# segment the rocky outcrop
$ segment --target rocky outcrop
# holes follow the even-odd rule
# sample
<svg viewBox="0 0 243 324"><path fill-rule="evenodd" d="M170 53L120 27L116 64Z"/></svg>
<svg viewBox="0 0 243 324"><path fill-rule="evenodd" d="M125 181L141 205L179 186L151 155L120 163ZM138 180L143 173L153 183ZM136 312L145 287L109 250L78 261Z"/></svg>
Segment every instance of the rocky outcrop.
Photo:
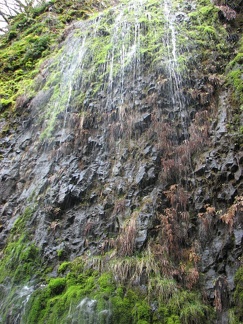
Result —
<svg viewBox="0 0 243 324"><path fill-rule="evenodd" d="M141 49L150 38L151 34L144 40L150 21L145 24L132 23L135 33L128 23L119 21L127 18L125 11L106 22L113 12L113 11L85 24L81 22L74 24L73 30L62 45L62 51L46 65L42 74L46 77L40 83L39 76L35 81L36 95L17 108L17 117L12 119L16 126L1 141L0 202L0 248L4 251L16 223L22 219L31 241L39 248L45 266L52 265L55 272L61 260L73 260L82 255L104 255L113 249L118 256L130 256L145 250L153 245L155 255L161 257L156 247L168 253L168 260L163 260L162 273L167 275L166 270L181 285L191 288L198 286L199 272L203 275L201 284L210 303L216 307L218 314L218 323L227 323L227 311L233 303L234 275L239 266L242 253L243 216L242 185L243 154L241 150L242 140L238 133L228 130L233 117L228 113L231 106L231 92L225 87L220 87L220 76L226 63L222 58L221 67L212 67L213 73L208 73L198 44L198 55L194 62L206 68L198 68L189 60L186 64L187 73L178 63L184 50L174 37L179 32L162 13L163 21L158 26L165 26L163 45L154 39L154 46L171 49L161 57L162 63L154 63L158 58L157 50L152 55ZM193 24L194 7L187 5L171 16L182 29ZM104 57L96 56L94 43L97 37L100 43L109 41L114 47L118 41L118 36L124 37L124 42L106 53ZM96 309L95 301L87 298L80 307L90 312ZM213 57L207 53L207 65L214 66ZM105 21L108 25L109 33L100 32ZM139 5L130 4L131 9L144 12ZM31 217L25 217L27 208L31 208ZM206 50L212 50L210 41Z"/></svg>

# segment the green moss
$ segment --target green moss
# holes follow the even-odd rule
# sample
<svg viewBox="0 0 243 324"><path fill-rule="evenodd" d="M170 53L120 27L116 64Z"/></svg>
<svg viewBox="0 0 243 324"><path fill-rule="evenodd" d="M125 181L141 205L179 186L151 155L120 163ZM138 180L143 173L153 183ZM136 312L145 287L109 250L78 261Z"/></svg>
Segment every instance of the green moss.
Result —
<svg viewBox="0 0 243 324"><path fill-rule="evenodd" d="M17 283L24 282L28 282L33 275L38 273L40 264L40 257L38 248L35 247L35 245L29 242L27 236L23 233L18 240L9 242L4 250L4 256L0 264L0 282L3 282L6 278L10 277L12 282Z"/></svg>
<svg viewBox="0 0 243 324"><path fill-rule="evenodd" d="M206 5L208 6L204 6L199 9L199 13L202 15L203 15L204 18L209 17L213 14L216 14L218 10L216 10L218 9L214 7L216 6L210 5Z"/></svg>
<svg viewBox="0 0 243 324"><path fill-rule="evenodd" d="M234 299L235 305L234 312L236 317L239 322L239 323L243 321L243 266L241 266L236 273L234 278L236 289L235 287Z"/></svg>
<svg viewBox="0 0 243 324"><path fill-rule="evenodd" d="M65 272L67 270L68 270L71 264L71 262L65 261L59 266L58 271L58 273L62 273L61 274Z"/></svg>
<svg viewBox="0 0 243 324"><path fill-rule="evenodd" d="M242 76L243 72L241 69L237 69L228 73L226 82L227 80L228 85L232 86L234 91L234 99L239 102L242 103L243 103L243 85Z"/></svg>
<svg viewBox="0 0 243 324"><path fill-rule="evenodd" d="M51 278L47 285L37 290L31 297L27 305L24 321L30 323L58 323L69 323L68 314L72 314L70 321L77 316L81 322L84 320L85 310L79 305L83 305L83 301L86 299L95 301L96 305L93 316L100 323L106 323L106 319L104 310L111 312L109 316L112 323L152 323L150 322L163 324L168 323L192 323L195 317L197 318L197 323L210 323L211 319L209 315L210 311L209 307L203 304L200 298L194 293L179 288L173 289L168 284L163 286L165 296L158 296L158 291L155 289L149 293L138 286L123 285L114 280L114 273L105 271L101 273L86 267L87 261L78 258L71 262L62 263L58 272L64 274L67 268L68 272L64 277ZM152 305L157 305L154 309Z"/></svg>
<svg viewBox="0 0 243 324"><path fill-rule="evenodd" d="M4 99L0 99L0 113L4 111L6 109L10 107L12 107L10 106L14 103L13 102L12 98L6 99L2 98Z"/></svg>
<svg viewBox="0 0 243 324"><path fill-rule="evenodd" d="M243 41L243 37L241 37L240 42L240 47L237 54L229 63L227 67L228 75L227 73L226 83L232 88L233 92L233 98L235 102L241 106L243 103L243 70L242 66L243 60L243 44L242 46ZM240 113L240 111L237 112Z"/></svg>
<svg viewBox="0 0 243 324"><path fill-rule="evenodd" d="M216 36L216 31L214 27L212 26L208 26L200 25L202 26L198 26L197 28L201 34L202 33L205 36L209 36L209 38L214 38L215 40Z"/></svg>
<svg viewBox="0 0 243 324"><path fill-rule="evenodd" d="M21 234L25 232L26 228L26 224L31 218L32 217L35 210L35 207L33 206L27 206L24 211L23 214L20 215L15 222L11 230L11 233L15 235L16 234Z"/></svg>
<svg viewBox="0 0 243 324"><path fill-rule="evenodd" d="M7 109L13 109L17 97L28 89L30 92L30 85L33 81L33 77L39 72L37 66L40 60L50 54L50 49L52 46L52 55L54 45L61 36L66 26L65 22L80 18L87 18L87 12L91 13L104 6L98 1L88 2L90 1L75 2L63 2L58 0L47 2L30 9L26 12L21 13L13 17L9 26L9 31L5 34L0 36L0 72L3 77L0 83L0 113ZM62 13L70 18L65 18L58 15L58 12ZM48 12L49 6L52 6L53 12ZM23 70L21 74L17 72L19 69ZM65 10L71 6L72 10Z"/></svg>
<svg viewBox="0 0 243 324"><path fill-rule="evenodd" d="M113 323L193 323L196 318L197 323L211 323L211 308L204 304L200 296L181 287L173 280L161 276L159 264L151 257L141 255L119 260L114 258L106 268L104 265L103 274L89 267L89 262L78 258L71 262L63 262L58 269L58 277L44 281L44 286L37 289L30 299L26 308L24 323L69 323L68 314L76 312L81 301L86 297L97 301L97 317L100 311L110 308ZM77 32L76 37L87 41L87 49L82 64L83 70L81 81L77 72L73 72L73 84L78 85L82 82L83 88L69 94L69 89L60 89L63 74L57 71L60 66L60 58L68 58L69 50L65 55L64 50L56 52L56 57L48 71L49 75L44 89L53 88L50 103L40 108L40 121L47 118L47 125L40 138L44 139L51 136L56 124L57 116L64 111L68 104L86 116L90 114L84 104L88 88L93 94L102 89L108 89L117 77L128 71L133 73L134 63L142 65L136 67L136 73L143 66L143 73L149 73L150 69L156 67L164 68L168 60L168 51L172 50L172 45L160 43L164 35L170 36L165 28L163 11L157 0L148 1L149 17L139 15L132 9L123 10L127 24L114 26L114 9L107 12L97 20L90 20L89 35L85 29ZM45 13L45 8L41 8L32 14L32 18L18 17L7 39L2 43L1 66L5 80L0 82L0 92L3 109L9 109L16 99L16 93L20 93L25 87L29 91L31 82L41 58L46 57L50 51L51 46L60 34L64 22L69 21L78 15L73 1L55 1L56 5L55 9L61 16L41 16L32 27L33 18ZM206 62L212 54L212 43L219 52L225 50L220 42L223 31L215 23L216 12L213 6L207 5L209 1L199 1L196 12L187 14L191 19L175 26L176 32L180 29L182 33L177 43L179 73L185 73L189 64L194 64L193 54ZM22 216L18 218L11 232L12 236L4 252L4 256L0 266L3 281L8 275L13 276L15 282L24 282L36 275L41 282L42 275L37 272L40 261L38 249L30 243L29 233L24 233L26 224L33 214L33 209L27 208ZM229 72L228 81L236 90L239 95L242 89L239 83L240 75L237 69L242 60L241 55L237 55L230 67L234 69ZM139 283L143 269L146 269L148 283L140 288ZM114 37L122 32L123 26L127 28L123 39ZM88 14L89 9L85 7L80 17ZM236 292L236 296L241 302L240 287ZM128 284L131 278L136 281L136 285ZM134 27L140 26L135 38ZM18 30L24 31L22 37L18 37ZM64 256L60 249L57 253L59 258ZM102 256L99 260L104 263L108 260ZM178 0L175 5L175 10L180 3ZM202 63L199 69L207 67ZM162 60L165 53L167 54L166 60Z"/></svg>
<svg viewBox="0 0 243 324"><path fill-rule="evenodd" d="M66 278L52 278L49 283L48 286L49 291L50 289L50 296L57 295L61 294L64 290L66 286Z"/></svg>

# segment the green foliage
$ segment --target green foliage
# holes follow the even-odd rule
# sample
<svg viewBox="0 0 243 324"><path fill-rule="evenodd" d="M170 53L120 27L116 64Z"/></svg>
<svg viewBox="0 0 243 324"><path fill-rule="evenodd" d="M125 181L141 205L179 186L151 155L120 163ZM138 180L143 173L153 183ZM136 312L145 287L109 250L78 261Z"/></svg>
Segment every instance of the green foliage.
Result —
<svg viewBox="0 0 243 324"><path fill-rule="evenodd" d="M69 267L71 263L72 262L65 261L59 266L58 271L58 273L62 274L63 273L68 269L69 269Z"/></svg>
<svg viewBox="0 0 243 324"><path fill-rule="evenodd" d="M6 108L10 107L13 103L12 99L7 99L3 98L1 99L0 100L0 113L4 111Z"/></svg>
<svg viewBox="0 0 243 324"><path fill-rule="evenodd" d="M164 291L168 298L158 298L157 291L152 292L148 295L147 291L138 286L125 286L118 283L111 272L106 272L100 273L85 266L86 263L80 257L71 262L63 262L59 268L59 273L67 272L64 277L51 278L47 284L35 291L27 305L24 321L28 323L58 323L68 323L68 314L72 314L72 318L77 315L81 323L84 314L80 305L85 298L95 301L96 305L93 316L98 319L99 318L100 323L106 323L106 320L102 316L104 310L111 310L110 321L113 323L123 324L128 323L138 323L142 324L154 322L158 324L177 323L211 323L210 312L210 308L203 303L197 294L178 288L173 290L168 283L169 292ZM157 305L154 309L152 305Z"/></svg>
<svg viewBox="0 0 243 324"><path fill-rule="evenodd" d="M235 278L235 285L236 287L234 295L234 299L235 305L234 312L236 316L237 320L239 320L239 322L242 322L243 320L243 266L241 266L236 273Z"/></svg>
<svg viewBox="0 0 243 324"><path fill-rule="evenodd" d="M99 272L89 268L80 257L71 262L63 262L58 269L58 277L46 280L46 284L35 291L27 305L24 322L29 323L66 323L69 312L75 313L77 307L84 298L90 298L97 301L97 313L110 307L113 323L175 323L211 323L211 308L203 303L200 297L196 293L181 288L174 280L161 277L159 265L151 258L134 256L128 259L113 260L112 272ZM51 136L58 114L63 111L67 104L76 108L83 113L86 90L92 88L93 94L102 88L106 89L109 85L109 79L115 80L118 75L122 75L133 66L134 61L142 62L146 73L155 66L163 68L167 62L162 61L163 54L173 49L160 42L164 35L170 36L165 27L165 18L157 0L148 1L149 17L143 16L139 17L133 9L125 11L128 29L122 40L114 37L123 27L114 25L114 9L109 11L100 18L98 27L95 19L90 21L91 28L89 32L93 37L87 37L87 49L83 64L86 68L82 74L84 88L70 97L68 92L61 93L59 85L63 73L57 72L63 51L56 53L56 58L49 71L50 75L44 89L52 88L53 92L50 102L42 113L48 124L41 136L42 139ZM8 34L1 38L0 71L5 76L0 83L0 108L2 112L12 106L16 99L16 95L29 86L41 59L47 57L53 45L61 35L65 23L77 18L87 17L94 7L86 1L82 2L83 10L77 10L73 1L52 1L56 14L46 14L46 6L40 7L33 11L31 16L20 15L15 18ZM212 5L208 5L208 1L199 1L196 12L188 13L189 20L178 24L176 31L181 29L181 35L177 45L178 59L178 67L181 73L186 72L188 65L194 64L193 55L201 58L202 63L198 69L206 69L212 54L212 48L227 54L229 50L220 44L224 30L216 24L217 12ZM0 264L0 282L9 276L17 283L28 281L35 275L39 277L40 256L37 248L29 242L28 234L24 234L26 224L33 214L33 209L27 207L22 216L17 219L11 232L11 240L4 251L4 256ZM227 82L234 87L236 98L242 98L242 73L239 66L242 62L242 56L240 52L231 63ZM138 283L144 268L148 275L148 285L144 287L125 285L132 271ZM236 277L237 288L235 294L237 309L237 316L242 319L241 274ZM134 29L139 22L143 28L136 36L139 40L135 40ZM76 39L82 36L84 40L88 33L82 30ZM120 282L116 275L119 270L124 282ZM63 257L63 250L58 250L57 254L59 258ZM74 83L78 80L74 70ZM120 53L125 53L122 63ZM58 105L52 105L59 98ZM116 51L112 48L116 42Z"/></svg>
<svg viewBox="0 0 243 324"><path fill-rule="evenodd" d="M18 96L26 91L26 85L28 85L28 92L34 76L38 73L38 65L43 57L47 57L50 53L51 47L53 53L53 47L62 36L61 36L66 26L66 22L69 22L79 18L87 18L89 14L103 7L104 3L101 4L99 1L86 1L78 2L57 0L43 3L37 7L29 8L28 12L21 13L13 17L9 26L9 31L5 34L0 36L0 71L1 75L0 86L0 113L14 108L15 101ZM51 5L53 12L47 12ZM22 74L18 73L21 68Z"/></svg>
<svg viewBox="0 0 243 324"><path fill-rule="evenodd" d="M189 324L192 323L204 323L206 318L210 321L210 311L211 313L210 307L202 303L199 297L196 293L183 290L185 291L180 291L172 296L168 303L168 307L171 313L177 314L179 316L181 323Z"/></svg>
<svg viewBox="0 0 243 324"><path fill-rule="evenodd" d="M61 294L64 290L66 286L66 278L52 278L49 283L48 286L49 291L50 289L50 295L57 295Z"/></svg>
<svg viewBox="0 0 243 324"><path fill-rule="evenodd" d="M227 83L233 87L234 91L234 98L235 100L240 102L243 103L243 91L242 70L239 68L228 73L227 78Z"/></svg>
<svg viewBox="0 0 243 324"><path fill-rule="evenodd" d="M18 240L9 242L4 251L4 256L0 263L0 282L3 282L5 278L10 277L12 281L16 284L22 282L28 282L33 275L38 273L39 268L40 264L40 258L39 251L34 244L30 244L25 234L22 234Z"/></svg>
<svg viewBox="0 0 243 324"><path fill-rule="evenodd" d="M201 7L199 10L200 15L202 15L204 19L210 17L210 19L212 15L217 13L217 8L216 10L215 6L211 5L208 5Z"/></svg>
<svg viewBox="0 0 243 324"><path fill-rule="evenodd" d="M241 37L240 42L240 47L236 56L230 62L227 67L228 71L227 77L226 81L228 85L232 87L233 91L233 98L239 105L243 105L243 67L242 69L243 63L243 37Z"/></svg>
<svg viewBox="0 0 243 324"><path fill-rule="evenodd" d="M214 38L215 40L216 36L216 32L214 27L210 26L206 26L202 25L203 26L198 26L197 28L202 35L207 36L210 38Z"/></svg>
<svg viewBox="0 0 243 324"><path fill-rule="evenodd" d="M32 217L35 210L35 207L33 206L27 206L24 211L23 214L20 215L15 222L11 230L11 233L14 234L22 234L24 233L26 228L26 224L31 218Z"/></svg>
<svg viewBox="0 0 243 324"><path fill-rule="evenodd" d="M42 276L41 272L44 268L41 261L41 257L39 249L30 241L30 233L26 231L27 226L26 225L33 215L35 207L29 206L25 210L16 220L10 232L7 245L2 252L3 254L0 263L0 285L7 285L11 287L11 292L5 297L6 299L2 306L1 313L3 321L9 312L9 305L12 305L12 314L18 313L20 305L17 304L22 300L18 296L19 292L18 289L29 284L30 281L35 277L40 277Z"/></svg>

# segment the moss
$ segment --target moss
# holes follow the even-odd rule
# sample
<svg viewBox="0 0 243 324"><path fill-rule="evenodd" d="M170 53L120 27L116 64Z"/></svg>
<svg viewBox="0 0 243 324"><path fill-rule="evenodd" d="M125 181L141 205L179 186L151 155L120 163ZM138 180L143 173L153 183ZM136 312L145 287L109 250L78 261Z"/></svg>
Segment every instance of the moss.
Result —
<svg viewBox="0 0 243 324"><path fill-rule="evenodd" d="M238 270L235 275L234 282L235 280L235 287L234 299L235 305L234 312L236 317L239 322L242 322L243 320L243 266L241 266Z"/></svg>
<svg viewBox="0 0 243 324"><path fill-rule="evenodd" d="M166 21L163 11L163 6L156 1L148 1L147 5L150 15L145 15L142 9L130 5L129 10L121 8L121 14L124 18L126 25L122 21L114 23L114 9L107 10L98 18L89 19L89 29L79 30L73 39L80 42L80 46L85 53L81 59L80 52L72 51L72 57L65 47L56 54L56 58L48 69L48 76L45 88L53 87L53 94L40 119L40 122L45 120L45 127L40 136L41 140L45 140L53 135L58 115L65 111L67 106L77 108L80 112L88 109L84 104L87 94L95 96L101 89L112 93L112 84L123 79L124 73L136 71L143 74L142 67L146 72L155 67L163 69L166 63L162 58L169 49L170 44L161 44L161 40L168 31L165 26ZM217 12L212 5L204 6L200 4L196 13L197 19L189 25L185 22L174 27L180 29L182 35L177 45L177 53L183 53L186 42L189 50L194 46L194 53L202 50L206 60L212 51L205 50L211 46L207 41L218 40L219 29L214 26L215 17ZM23 60L26 69L30 69L41 56L46 55L49 51L49 43L46 27L41 28L39 20L37 24L38 33L33 36L31 27L27 27L25 41L30 42L23 56ZM82 66L82 79L80 79L80 73L74 72L71 79L68 75L69 83L66 87L60 88L60 84L64 84L63 76L55 71L60 70L60 62L68 58L72 59L77 58ZM193 63L193 50L190 56L184 54L179 55L177 70L181 73L186 73L188 65ZM10 65L14 70L20 67L18 59L10 56L11 60L17 64ZM70 7L73 15L76 4L65 3L66 8ZM64 13L63 6L60 2L54 9ZM72 91L76 84L82 84L80 91ZM51 23L58 25L57 18L53 16ZM201 17L206 17L204 24L200 22ZM17 44L20 52L22 44ZM188 14L192 20L193 15ZM43 21L47 22L47 16Z"/></svg>
<svg viewBox="0 0 243 324"><path fill-rule="evenodd" d="M199 32L203 34L205 36L209 36L209 38L211 38L215 39L216 37L216 31L214 27L210 26L205 26L203 25L198 27Z"/></svg>
<svg viewBox="0 0 243 324"><path fill-rule="evenodd" d="M7 277L10 283L14 287L19 284L27 283L34 275L36 276L40 275L41 260L40 253L39 249L34 244L30 242L29 238L29 234L26 230L26 224L30 219L35 209L34 207L27 207L23 213L15 222L11 230L9 237L8 242L3 252L3 256L0 262L0 283L4 283Z"/></svg>
<svg viewBox="0 0 243 324"><path fill-rule="evenodd" d="M158 300L157 290L152 291L149 296L146 290L138 286L123 285L114 280L114 273L105 271L100 273L87 267L88 261L81 258L77 258L72 262L61 263L59 273L63 275L67 269L68 273L64 276L50 279L48 283L37 290L31 297L27 305L24 321L30 323L58 323L69 323L68 314L72 314L71 322L77 315L80 321L84 320L85 312L81 305L85 305L85 300L95 301L93 318L102 323L106 323L107 318L105 314L109 314L109 320L113 323L152 323L192 323L194 315L198 319L196 323L210 323L209 309L195 293L189 292L179 288L175 289L169 289L166 299L163 295Z"/></svg>
<svg viewBox="0 0 243 324"><path fill-rule="evenodd" d="M58 271L58 273L62 274L63 273L67 270L68 270L71 264L71 262L65 261L59 266Z"/></svg>
<svg viewBox="0 0 243 324"><path fill-rule="evenodd" d="M63 249L59 249L58 251L57 249L57 255L59 259L63 258L64 256L64 250Z"/></svg>
<svg viewBox="0 0 243 324"><path fill-rule="evenodd" d="M84 297L97 301L97 317L100 311L110 309L113 323L192 323L196 319L198 323L211 323L211 308L204 304L200 296L179 286L174 280L162 277L160 264L151 257L134 255L130 258L113 259L108 263L106 257L100 257L100 261L111 265L103 268L103 273L94 270L81 257L71 262L65 261L58 267L58 277L43 281L44 285L36 290L29 300L26 310L24 323L68 323L68 313L75 313ZM80 37L87 42L86 52L82 62L82 79L74 70L73 81L68 86L83 84L82 89L70 94L68 87L60 88L60 83L65 83L60 72L56 72L60 67L61 58L66 59L74 58L77 53L73 52L74 57L69 56L69 48L65 54L63 49L57 52L52 64L48 69L48 80L43 88L53 88L49 105L43 105L40 110L40 121L47 119L47 125L41 136L42 139L52 136L58 117L68 107L73 107L84 115L90 116L89 108L85 101L87 96L97 93L101 88L112 90L112 84L127 71L132 74L144 69L141 73L148 73L154 66L163 68L167 62L162 57L164 53L172 50L172 45L160 43L164 35L170 36L165 27L165 19L159 3L154 0L148 1L149 17L141 16L132 8L126 9L123 13L127 21L126 25L114 26L114 10L109 10L97 20L91 18L89 32L82 30L76 34L76 42ZM30 83L41 57L47 56L54 41L59 36L64 22L70 21L74 17L84 17L90 12L88 7L78 14L73 1L54 1L53 5L60 16L43 16L31 27L32 18L45 13L45 8L36 11L31 18L19 17L7 39L2 44L1 68L5 73L5 81L0 83L0 94L7 110L15 102L17 92L21 92L26 87L30 92ZM219 52L225 49L218 43L223 32L215 23L216 12L213 6L207 5L209 1L199 1L196 12L187 14L191 19L175 26L176 32L180 29L182 34L177 46L179 72L185 73L189 64L194 64L192 57L198 55L198 61L209 60L213 43ZM13 277L15 282L24 282L37 275L41 283L42 275L37 272L40 261L38 249L30 243L29 233L22 234L25 230L27 223L34 211L28 208L16 222L12 230L12 237L5 251L5 255L1 263L2 281L8 274ZM229 73L229 83L240 93L241 89L238 83L240 75L236 69L242 58L239 54L231 65L235 69ZM139 283L145 268L148 283L140 288ZM59 250L56 255L63 258L63 251ZM18 30L24 31L22 38L18 36ZM134 30L139 24L140 28L135 35ZM175 6L175 10L180 5L179 0ZM206 68L206 64L201 64L200 68ZM124 35L123 39L115 35ZM115 51L113 46L115 42L117 46ZM46 33L50 26L50 34ZM8 47L4 46L11 40ZM129 284L130 278L134 285ZM88 88L92 94L87 93ZM87 6L88 2L82 2ZM67 80L71 79L69 74Z"/></svg>
<svg viewBox="0 0 243 324"><path fill-rule="evenodd" d="M6 99L2 98L4 99L0 99L0 113L4 111L5 111L5 109L9 108L13 103L13 102L12 98Z"/></svg>
<svg viewBox="0 0 243 324"><path fill-rule="evenodd" d="M40 260L39 249L35 247L35 245L29 242L27 236L23 233L20 238L7 244L6 248L4 250L4 256L0 264L0 282L3 282L5 278L10 277L12 281L16 284L22 282L28 282L33 275L38 273L39 268L40 264Z"/></svg>
<svg viewBox="0 0 243 324"><path fill-rule="evenodd" d="M13 228L12 226L11 232L13 235L17 234L21 234L25 232L26 226L26 224L31 218L32 217L35 210L35 207L33 206L27 206L24 211L23 214L20 215L14 223Z"/></svg>
<svg viewBox="0 0 243 324"><path fill-rule="evenodd" d="M213 14L216 14L217 12L217 8L214 7L216 6L210 5L206 5L208 6L204 6L199 9L199 13L202 15L203 15L204 18L209 17Z"/></svg>
<svg viewBox="0 0 243 324"><path fill-rule="evenodd" d="M64 290L66 286L66 278L52 278L49 283L48 286L49 291L50 289L50 296L57 295L61 294Z"/></svg>
<svg viewBox="0 0 243 324"><path fill-rule="evenodd" d="M1 50L0 57L0 74L4 75L4 79L0 81L0 113L6 109L13 109L16 97L26 91L26 84L30 85L33 80L33 76L40 72L36 68L38 63L42 57L46 57L50 54L50 49L57 41L62 34L65 28L65 22L73 20L79 17L84 18L88 18L82 13L81 15L82 8L87 12L91 12L96 11L104 5L99 3L99 1L93 1L91 4L89 1L75 2L62 2L58 0L44 3L36 7L32 8L27 12L19 14L13 17L9 26L9 31L5 34L0 36L0 46ZM59 10L69 17L64 19L57 14ZM51 5L54 12L46 12ZM23 72L21 75L16 71L21 68ZM73 9L69 12L65 9L71 6ZM24 80L24 85L20 81ZM14 86L9 87L10 83Z"/></svg>
<svg viewBox="0 0 243 324"><path fill-rule="evenodd" d="M242 66L243 60L243 45L241 45L237 54L229 63L227 67L227 72L228 72L226 80L227 85L228 85L232 88L233 92L233 98L235 102L241 106L243 103L243 78L242 80L243 72ZM243 43L243 37L241 37L240 42L240 44Z"/></svg>

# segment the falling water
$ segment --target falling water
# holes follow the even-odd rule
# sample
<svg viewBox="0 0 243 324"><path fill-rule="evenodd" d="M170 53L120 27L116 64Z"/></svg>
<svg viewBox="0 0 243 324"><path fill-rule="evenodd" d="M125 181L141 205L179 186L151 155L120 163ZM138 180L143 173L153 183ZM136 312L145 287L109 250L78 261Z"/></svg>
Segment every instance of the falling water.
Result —
<svg viewBox="0 0 243 324"><path fill-rule="evenodd" d="M22 316L25 314L26 306L34 289L33 283L31 284L30 282L30 285L19 286L15 286L14 288L14 292L13 294L13 289L11 295L10 292L12 288L10 284L8 286L6 285L0 285L0 298L1 296L0 305L0 310L3 312L0 312L0 319L0 323L3 323L3 319L1 316L5 315L4 316L7 324L10 320L12 324L16 324L20 323Z"/></svg>
<svg viewBox="0 0 243 324"><path fill-rule="evenodd" d="M75 29L65 41L63 49L58 53L52 64L45 70L46 80L43 90L51 92L51 97L48 104L44 109L42 114L43 126L41 138L48 138L53 135L56 129L58 119L63 118L63 124L59 123L62 128L63 135L67 124L67 117L70 111L81 110L86 111L93 106L97 96L105 96L103 108L105 112L118 111L120 120L124 119L124 106L132 106L125 94L129 87L132 91L147 71L143 65L143 57L153 52L152 43L155 50L159 45L162 37L157 30L158 24L163 25L163 14L161 6L154 15L152 10L156 3L148 4L146 0L142 0L124 5L120 4L116 9L111 9L89 22L79 22L75 24ZM175 46L173 42L173 54L175 59ZM175 33L173 32L173 39L175 43ZM156 40L150 41L152 36Z"/></svg>
<svg viewBox="0 0 243 324"><path fill-rule="evenodd" d="M164 76L165 80L169 79L169 93L160 93L161 96L167 96L178 119L182 119L186 112L184 99L181 93L182 83L182 78L179 72L176 26L170 2L166 0L162 3L155 1L142 0L119 5L86 22L76 22L60 49L43 70L43 84L35 86L40 90L31 104L36 111L37 124L42 124L40 134L36 133L35 141L41 143L46 141L57 146L62 144L73 131L71 120L74 114L79 120L79 127L82 131L87 116L97 113L104 120L94 141L90 134L89 139L99 146L99 140L107 131L109 125L113 122L115 129L119 123L121 132L114 141L118 141L122 136L126 137L129 130L132 134L133 121L137 118L139 124L144 109L148 118L151 111L150 94L156 86L155 73L150 73L158 68ZM85 323L89 324L100 323L103 317L102 323L109 323L110 309L105 309L99 313L96 308L97 301L85 297L78 305L71 309L68 319L70 323ZM33 174L32 183L20 198L23 199L31 195L31 190L43 193L48 185L41 180L57 170L50 171L48 149L38 157ZM24 286L18 295L21 308L24 308L33 289ZM94 120L93 130L97 130L99 121ZM54 158L57 163L61 155L59 151ZM142 105L141 111L136 109L136 102ZM56 196L61 195L57 190ZM69 166L69 161L65 163Z"/></svg>
<svg viewBox="0 0 243 324"><path fill-rule="evenodd" d="M108 324L112 323L111 320L111 310L109 309L104 309L100 311L97 308L97 302L95 299L91 299L86 297L85 298L81 300L79 304L75 307L70 309L69 313L67 317L66 322L72 324L98 324L96 323Z"/></svg>
<svg viewBox="0 0 243 324"><path fill-rule="evenodd" d="M168 62L167 69L170 81L169 86L170 84L170 89L171 95L172 105L174 112L174 116L178 115L178 117L181 121L182 125L184 126L184 130L185 138L187 138L187 126L184 121L185 116L187 115L186 104L185 99L182 93L183 87L183 78L180 72L180 65L178 61L178 52L176 36L177 33L175 23L176 25L176 18L175 13L172 12L172 5L170 1L164 0L164 13L166 21L167 32L164 38L164 42L167 49L167 54Z"/></svg>
<svg viewBox="0 0 243 324"><path fill-rule="evenodd" d="M76 81L75 74L77 73L77 69L82 75L82 64L86 49L85 43L86 37L80 38L72 38L69 46L75 50L71 51L69 47L64 48L62 55L58 56L58 60L52 65L50 67L46 73L50 74L53 70L52 79L47 78L46 89L50 87L54 92L45 110L44 109L43 117L45 121L45 127L44 132L41 136L49 136L55 125L56 118L60 113L64 112L62 128L63 133L66 125L67 114L70 104L73 88L74 90L76 86L75 81Z"/></svg>

